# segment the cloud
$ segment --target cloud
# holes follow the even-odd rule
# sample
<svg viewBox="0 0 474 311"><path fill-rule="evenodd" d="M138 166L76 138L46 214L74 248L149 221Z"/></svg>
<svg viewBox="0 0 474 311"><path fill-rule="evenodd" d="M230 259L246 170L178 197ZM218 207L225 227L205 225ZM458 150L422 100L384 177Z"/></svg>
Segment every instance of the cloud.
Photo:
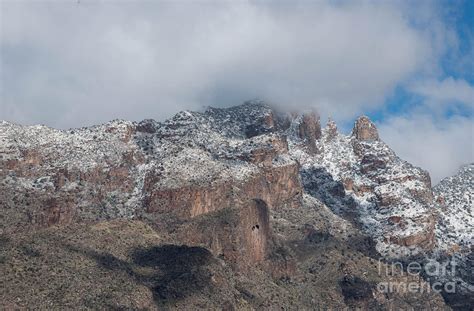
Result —
<svg viewBox="0 0 474 311"><path fill-rule="evenodd" d="M453 175L461 165L474 162L474 120L473 116L474 102L474 86L463 79L456 79L451 76L441 80L429 79L418 80L408 87L411 92L420 97L415 99L416 104L397 115L389 115L378 124L380 134L383 140L402 158L415 165L422 167L430 172L434 185L444 177Z"/></svg>
<svg viewBox="0 0 474 311"><path fill-rule="evenodd" d="M462 79L454 79L453 77L449 77L441 81L431 80L418 82L412 87L412 91L427 98L428 101L437 103L439 104L457 102L472 106L474 105L474 86L469 84L468 82Z"/></svg>
<svg viewBox="0 0 474 311"><path fill-rule="evenodd" d="M0 0L0 118L24 124L43 123L54 127L65 128L95 124L117 118L136 120L151 118L162 120L183 109L198 109L205 105L226 106L238 104L248 99L259 97L288 108L318 108L323 118L329 115L344 125L360 114L384 109L385 101L398 85L422 97L422 104L408 110L410 116L389 116L379 127L383 138L404 158L431 171L434 181L451 173L462 163L472 161L472 118L465 114L448 118L440 112L458 104L472 113L473 86L459 76L446 78L439 60L449 54L449 62L463 68L472 63L472 44L461 60L456 50L462 45L454 29L449 27L441 15L442 11L433 2L329 1L262 2L240 1L233 2L101 1L22 1Z"/></svg>
<svg viewBox="0 0 474 311"><path fill-rule="evenodd" d="M413 74L430 67L436 59L439 37L414 26L406 17L408 8L385 2L363 2L351 4L330 1L273 4L248 2L120 2L83 0L79 5L75 1L53 2L24 2L2 1L1 41L2 89L0 101L0 118L25 123L43 123L57 127L83 126L116 118L137 120L145 118L163 119L182 109L196 109L204 105L224 106L238 104L249 98L259 97L291 107L317 107L323 115L331 114L337 119L347 119L383 104L385 96L401 81ZM445 33L443 26L438 24L436 35Z"/></svg>
<svg viewBox="0 0 474 311"><path fill-rule="evenodd" d="M409 117L394 117L379 125L378 126L380 134L383 140L396 151L399 156L411 163L429 171L432 178L433 185L440 181L444 177L453 175L461 165L474 161L474 120L468 117L456 116L449 119L434 119L425 115L420 114L416 114Z"/></svg>

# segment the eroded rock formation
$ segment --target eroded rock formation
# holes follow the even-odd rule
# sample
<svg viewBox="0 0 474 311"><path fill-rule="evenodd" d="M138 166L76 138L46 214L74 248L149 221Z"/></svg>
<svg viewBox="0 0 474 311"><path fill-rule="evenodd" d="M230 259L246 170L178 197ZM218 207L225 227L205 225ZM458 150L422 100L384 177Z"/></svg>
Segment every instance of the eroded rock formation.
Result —
<svg viewBox="0 0 474 311"><path fill-rule="evenodd" d="M277 111L261 102L254 101L226 109L210 108L201 113L184 111L163 122L147 120L138 123L116 120L99 126L62 131L40 126L25 127L6 122L0 123L0 184L1 234L22 235L32 230L46 233L70 226L93 226L116 219L144 221L162 235L160 241L172 244L171 252L202 251L207 261L203 277L214 289L219 283L226 287L227 306L234 307L242 301L247 306L272 308L270 294L247 291L243 285L225 279L234 277L250 288L264 284L266 289L283 297L279 302L292 297L305 307L314 308L317 300L326 301L326 293L335 300L333 308L382 306L386 308L407 307L407 302L401 293L395 293L396 300L379 295L374 286L383 280L355 272L357 264L372 272L372 258L405 259L436 251L439 243L447 247L440 230L438 202L451 202L447 193L440 193L434 202L429 173L402 160L380 139L375 125L366 117L358 118L350 136L340 134L333 120L322 130L317 113L290 114ZM321 297L313 293L324 285L317 282L322 278L330 279L330 285ZM176 290L167 285L154 290L161 304L163 292ZM123 267L131 275L133 265L114 259L113 266ZM418 294L422 301L435 300L434 306L442 306L437 297ZM347 261L346 253L359 257ZM216 276L208 276L208 271L217 271ZM192 279L194 271L186 271ZM466 245L456 241L459 247ZM217 269L220 260L223 266Z"/></svg>
<svg viewBox="0 0 474 311"><path fill-rule="evenodd" d="M377 140L379 139L378 132L375 126L370 119L366 116L360 116L356 121L353 129L352 134L356 139L364 141L368 141Z"/></svg>

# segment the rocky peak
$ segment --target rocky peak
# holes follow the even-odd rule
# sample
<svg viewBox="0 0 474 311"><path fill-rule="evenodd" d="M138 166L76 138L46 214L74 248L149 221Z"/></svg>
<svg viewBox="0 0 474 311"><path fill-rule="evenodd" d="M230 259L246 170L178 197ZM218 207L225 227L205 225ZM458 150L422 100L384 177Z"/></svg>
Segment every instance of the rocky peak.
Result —
<svg viewBox="0 0 474 311"><path fill-rule="evenodd" d="M317 153L316 141L321 138L321 130L319 114L318 116L313 110L312 112L306 113L301 116L301 120L299 125L298 134L300 138L306 141L308 147L311 153Z"/></svg>
<svg viewBox="0 0 474 311"><path fill-rule="evenodd" d="M258 100L252 100L241 105L225 108L218 108L210 107L206 109L202 116L213 130L220 132L226 136L244 138L249 138L267 133L274 132L277 127L276 112L262 101Z"/></svg>
<svg viewBox="0 0 474 311"><path fill-rule="evenodd" d="M147 133L151 134L156 132L158 125L158 124L155 120L151 119L145 119L137 124L136 128L137 132Z"/></svg>
<svg viewBox="0 0 474 311"><path fill-rule="evenodd" d="M329 118L327 122L325 130L326 136L326 140L329 141L333 139L337 136L338 132L338 130L336 122L330 118Z"/></svg>
<svg viewBox="0 0 474 311"><path fill-rule="evenodd" d="M380 139L378 133L377 129L371 120L366 116L360 116L356 121L354 125L354 127L352 131L352 136L356 137L356 139L363 141L372 141Z"/></svg>

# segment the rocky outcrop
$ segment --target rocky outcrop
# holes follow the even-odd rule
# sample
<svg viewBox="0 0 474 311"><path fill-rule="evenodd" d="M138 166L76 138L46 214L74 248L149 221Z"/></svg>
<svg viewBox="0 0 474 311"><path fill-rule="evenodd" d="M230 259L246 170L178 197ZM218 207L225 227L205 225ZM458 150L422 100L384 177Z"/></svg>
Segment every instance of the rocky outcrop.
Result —
<svg viewBox="0 0 474 311"><path fill-rule="evenodd" d="M284 126L285 121L264 106L246 104L233 110L229 109L236 119L230 121L225 109L211 109L203 114L183 112L162 123L147 120L137 123L122 121L114 121L98 126L67 131L59 131L42 126L24 127L8 123L2 123L2 141L4 146L0 160L1 174L7 177L1 185L3 206L9 210L8 217L3 217L4 227L10 230L29 226L38 227L82 221L94 221L119 217L141 217L147 214L171 212L184 219L230 207L239 206L249 198L259 198L266 201L271 209L286 206L297 207L301 199L302 189L298 173L298 164L288 157L288 143L285 135L274 132Z"/></svg>
<svg viewBox="0 0 474 311"><path fill-rule="evenodd" d="M279 294L304 291L309 300L298 300L305 306L315 307L314 301L325 298L314 293L320 280L334 275L332 286L325 294L337 300L333 308L387 306L392 303L373 290L373 285L380 281L357 272L346 263L346 251L360 259L352 259L369 270L372 264L369 258L380 255L387 260L420 258L423 254L441 250L448 254L467 250L468 242L446 238L446 231L466 235L465 224L458 227L459 219L448 222L440 221L438 214L448 215L454 197L460 190L438 191L435 202L428 173L402 160L380 139L375 125L366 117L359 117L350 136L338 133L336 124L331 120L323 130L318 115L314 112L301 115L282 113L257 100L240 106L222 109L210 108L203 112L183 111L163 123L148 119L138 123L116 120L99 126L62 131L40 126L25 127L5 122L0 122L0 233L15 234L52 227L83 225L117 219L139 219L158 229L171 244L187 244L172 251L193 252L199 248L215 265L214 256L231 270L253 281L263 279L270 288L285 288ZM273 307L255 299L257 295L245 292L245 286L236 285L237 291L254 306ZM455 210L469 216L470 195L468 200ZM325 252L340 259L331 261ZM316 208L325 210L323 214L314 213Z"/></svg>
<svg viewBox="0 0 474 311"><path fill-rule="evenodd" d="M438 205L438 210L440 214L439 221L437 224L437 232L440 242L439 249L447 249L453 245L457 245L466 251L471 247L470 242L474 233L474 215L473 211L474 193L474 163L463 165L455 175L444 179L433 188L434 196Z"/></svg>
<svg viewBox="0 0 474 311"><path fill-rule="evenodd" d="M337 125L335 121L330 118L329 118L325 129L326 133L325 135L326 137L326 141L330 141L337 137L338 133Z"/></svg>
<svg viewBox="0 0 474 311"><path fill-rule="evenodd" d="M390 244L391 243L406 247L419 247L423 249L430 250L436 245L435 234L435 230L436 218L433 214L428 217L424 217L417 220L417 226L418 226L424 229L413 234L387 236L385 239L386 243ZM399 221L395 224L397 224L400 229L406 229L407 225L407 221L399 216L390 216L389 221L393 222L395 218Z"/></svg>
<svg viewBox="0 0 474 311"><path fill-rule="evenodd" d="M223 259L232 264L235 269L243 271L261 263L266 259L270 247L271 239L271 234L269 218L269 209L267 205L263 200L257 199L252 199L238 207L224 209L196 217L180 229L179 240L188 245L192 245L203 246L211 250L214 255Z"/></svg>
<svg viewBox="0 0 474 311"><path fill-rule="evenodd" d="M363 141L369 141L378 140L379 138L378 132L375 126L369 118L365 116L360 116L356 121L352 132L352 136L353 136L357 139Z"/></svg>
<svg viewBox="0 0 474 311"><path fill-rule="evenodd" d="M276 127L275 120L274 116L272 112L269 113L256 120L250 124L245 127L245 134L247 138L251 138L260 135L268 133L275 131Z"/></svg>
<svg viewBox="0 0 474 311"><path fill-rule="evenodd" d="M215 180L212 185L188 186L176 188L166 188L162 189L154 187L153 178L148 176L145 179L144 189L145 197L145 204L148 213L155 213L172 212L184 218L193 217L218 210L235 206L240 206L249 198L258 198L263 200L268 203L271 208L278 208L284 206L298 207L300 203L302 193L302 189L298 174L298 166L294 164L278 167L264 168L262 171L242 181L236 181L232 179L226 179L221 181Z"/></svg>
<svg viewBox="0 0 474 311"><path fill-rule="evenodd" d="M242 151L237 150L233 155L227 156L227 159L237 159L252 163L258 165L262 165L268 167L272 166L272 161L280 155L284 155L288 153L288 146L287 137L283 135L272 134L259 137L261 139L251 139L246 143L252 146L248 149L248 145L242 149Z"/></svg>
<svg viewBox="0 0 474 311"><path fill-rule="evenodd" d="M316 141L320 139L321 135L321 131L320 118L315 112L310 112L312 113L307 113L302 115L298 130L298 136L305 141L305 143L311 153L317 153L318 149L316 145Z"/></svg>
<svg viewBox="0 0 474 311"><path fill-rule="evenodd" d="M69 131L59 131L43 127L23 127L10 124L2 124L5 154L2 158L2 173L10 176L1 187L15 189L16 195L3 200L11 212L4 227L33 224L37 226L106 219L117 217L147 217L152 214L171 213L181 218L186 219L228 208L243 206L249 198L262 199L271 209L300 206L303 189L300 180L300 162L307 184L307 191L319 194L327 202L337 202L337 210L348 209L356 211L357 201L370 209L359 215L366 218L367 213L376 219L381 231L373 234L384 241L405 246L418 245L425 249L433 246L433 215L426 207L433 203L428 174L403 162L380 140L374 124L365 116L356 120L351 138L338 135L336 123L330 121L322 133L318 114L313 112L297 116L280 113L259 102L250 102L243 105L226 109L210 108L203 113L183 112L162 123L147 119L139 123L115 121L99 126ZM394 233L392 227L383 225L390 216L402 216L405 208L418 211L402 222L407 225ZM415 223L420 227L416 231L408 230ZM24 201L25 208L11 208ZM349 191L356 196L353 200L344 191ZM322 165L324 170L314 168Z"/></svg>
<svg viewBox="0 0 474 311"><path fill-rule="evenodd" d="M455 292L447 292L443 293L445 299L454 309L465 310L469 309L474 303L474 279L472 271L474 264L474 248L473 244L474 228L474 215L473 211L474 191L474 163L470 163L459 168L458 172L453 176L445 178L433 188L434 196L436 199L438 216L436 224L436 242L437 240L436 252L441 255L432 259L436 260L442 265L449 265L450 263L456 263L453 273L436 275L432 282L440 282L445 285L455 284Z"/></svg>
<svg viewBox="0 0 474 311"><path fill-rule="evenodd" d="M366 117L361 117L356 121L350 137L337 133L336 124L330 120L317 144L325 152L315 156L301 153L302 148L290 140L290 153L297 157L302 165L303 183L306 191L315 197L322 200L337 213L341 213L359 223L364 231L376 240L378 251L387 257L396 258L410 257L433 249L436 244L434 233L437 215L433 207L433 198L429 175L424 171L400 159L379 137L375 125ZM396 224L389 219L401 218Z"/></svg>

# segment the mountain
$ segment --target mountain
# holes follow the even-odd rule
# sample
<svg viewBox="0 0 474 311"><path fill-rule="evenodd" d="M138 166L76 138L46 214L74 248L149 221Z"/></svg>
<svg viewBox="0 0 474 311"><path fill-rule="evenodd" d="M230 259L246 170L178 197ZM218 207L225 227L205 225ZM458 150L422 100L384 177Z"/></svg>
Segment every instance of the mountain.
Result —
<svg viewBox="0 0 474 311"><path fill-rule="evenodd" d="M435 259L446 267L455 266L454 273L446 273L441 275L440 281L446 283L456 283L456 292L445 296L446 301L454 307L463 308L474 305L474 276L473 272L474 262L473 244L474 240L474 223L473 210L474 188L474 163L462 166L455 176L445 178L433 188L434 195L438 204L439 220L436 227L437 247L435 251Z"/></svg>
<svg viewBox="0 0 474 311"><path fill-rule="evenodd" d="M465 248L471 245L474 234L473 202L474 198L474 162L460 168L457 174L451 177L447 177L434 187L433 190L436 200L439 204L440 221L437 227L437 234L440 247L445 249L456 248Z"/></svg>
<svg viewBox="0 0 474 311"><path fill-rule="evenodd" d="M440 294L433 291L407 291L404 285L414 283L430 288L426 281L448 283L451 279L430 279L421 274L409 274L393 262L426 264L427 257L444 262L448 253L464 254L461 259L465 267L472 242L467 240L472 229L472 206L461 202L458 193L472 193L472 177L454 177L453 182L443 181L432 190L429 174L399 158L380 138L374 124L365 116L357 120L350 135L341 134L332 120L323 129L316 112L294 113L280 112L260 101L251 101L232 108L209 108L203 112L184 111L163 122L148 120L137 122L115 120L102 125L64 131L41 126L22 126L3 121L0 125L0 206L2 283L7 285L1 294L5 307L67 308L186 309L265 309L364 308L415 308L448 309ZM456 279L463 284L463 302L471 298L468 285L473 282L463 274ZM397 285L385 292L380 289L387 284ZM457 303L454 307L461 309L466 305ZM459 209L466 213L458 219ZM71 285L71 277L79 280Z"/></svg>

